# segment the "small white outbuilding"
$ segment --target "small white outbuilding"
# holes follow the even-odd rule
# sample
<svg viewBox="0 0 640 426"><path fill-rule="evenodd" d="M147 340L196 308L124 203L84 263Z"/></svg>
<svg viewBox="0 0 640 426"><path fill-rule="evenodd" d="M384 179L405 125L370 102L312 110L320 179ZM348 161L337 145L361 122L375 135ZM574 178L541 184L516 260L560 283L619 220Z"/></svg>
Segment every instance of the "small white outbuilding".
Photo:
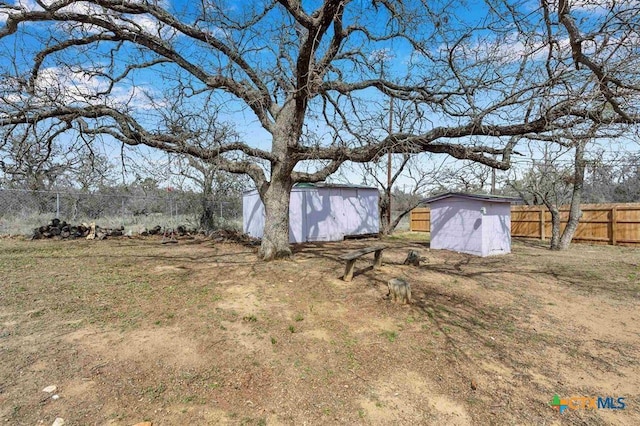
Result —
<svg viewBox="0 0 640 426"><path fill-rule="evenodd" d="M291 243L298 243L312 241L338 241L347 236L378 234L380 229L379 210L379 191L375 188L362 186L317 183L313 184L296 184L290 193L289 221L289 239ZM243 193L243 232L255 238L262 238L265 220L265 209L257 190L253 190Z"/></svg>
<svg viewBox="0 0 640 426"><path fill-rule="evenodd" d="M484 257L492 255L511 253L511 203L520 200L515 198L480 194L471 194L450 192L425 199L424 202L430 204L430 248L450 250Z"/></svg>

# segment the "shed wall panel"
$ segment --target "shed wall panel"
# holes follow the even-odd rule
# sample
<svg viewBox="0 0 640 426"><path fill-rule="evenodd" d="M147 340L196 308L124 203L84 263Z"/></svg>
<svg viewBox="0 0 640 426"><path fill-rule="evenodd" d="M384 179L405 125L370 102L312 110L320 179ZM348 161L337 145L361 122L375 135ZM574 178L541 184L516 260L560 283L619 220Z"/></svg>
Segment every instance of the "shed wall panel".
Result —
<svg viewBox="0 0 640 426"><path fill-rule="evenodd" d="M306 218L303 214L303 207L306 202L306 196L305 192L299 191L292 191L290 195L289 218L289 243L295 243L305 241Z"/></svg>
<svg viewBox="0 0 640 426"><path fill-rule="evenodd" d="M445 249L482 256L482 214L480 210L482 203L477 201L464 199L446 199L433 202L431 206L431 240L430 247L434 249Z"/></svg>
<svg viewBox="0 0 640 426"><path fill-rule="evenodd" d="M323 189L310 189L305 191L306 197L305 211L306 225L305 241L333 241L342 239L344 236L343 231L340 227L340 223L337 219L335 210L337 206L333 205L332 194L335 190L321 188Z"/></svg>
<svg viewBox="0 0 640 426"><path fill-rule="evenodd" d="M325 188L295 188L291 191L289 212L290 218L290 243L296 243L310 241L334 241L341 240L347 235L377 234L379 231L378 190L369 188L342 188L329 187ZM256 190L243 194L243 231L249 235L260 239L263 234L265 215L264 207Z"/></svg>
<svg viewBox="0 0 640 426"><path fill-rule="evenodd" d="M379 197L378 191L374 189L364 189L359 188L355 189L343 190L343 206L345 217L346 231L345 235L356 235L375 234L379 233L380 228L379 211L378 203Z"/></svg>
<svg viewBox="0 0 640 426"><path fill-rule="evenodd" d="M243 194L243 232L246 234L256 238L262 238L265 222L265 215L264 206L260 199L259 194L255 191Z"/></svg>
<svg viewBox="0 0 640 426"><path fill-rule="evenodd" d="M483 229L482 233L483 241L483 246L482 255L485 256L510 253L511 249L510 208L510 204L484 202L482 205L486 212L483 216Z"/></svg>

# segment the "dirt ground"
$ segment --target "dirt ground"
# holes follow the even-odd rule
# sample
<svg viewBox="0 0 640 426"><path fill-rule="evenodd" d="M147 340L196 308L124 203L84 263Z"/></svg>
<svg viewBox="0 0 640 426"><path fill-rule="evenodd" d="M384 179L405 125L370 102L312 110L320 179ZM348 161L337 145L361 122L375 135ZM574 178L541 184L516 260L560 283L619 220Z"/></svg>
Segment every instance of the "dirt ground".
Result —
<svg viewBox="0 0 640 426"><path fill-rule="evenodd" d="M552 252L537 241L514 241L513 254L486 258L433 250L410 234L386 242L383 268L373 271L368 255L357 262L359 272L350 283L340 279L345 267L338 255L380 241L362 240L296 246L293 261L256 262L256 247L198 239L182 239L176 244L161 244L159 239L119 239L100 241L30 241L0 238L0 423L12 425L51 425L58 416L69 425L130 425L149 420L155 425L244 424L248 425L403 424L445 425L532 424L640 424L640 249L576 244L569 252ZM562 398L582 397L625 398L626 409L568 409L561 414L549 405L555 394ZM413 303L407 307L385 299L387 280L401 276L412 285ZM409 249L417 250L429 260L419 267L402 265ZM50 394L42 390L50 384L58 388Z"/></svg>

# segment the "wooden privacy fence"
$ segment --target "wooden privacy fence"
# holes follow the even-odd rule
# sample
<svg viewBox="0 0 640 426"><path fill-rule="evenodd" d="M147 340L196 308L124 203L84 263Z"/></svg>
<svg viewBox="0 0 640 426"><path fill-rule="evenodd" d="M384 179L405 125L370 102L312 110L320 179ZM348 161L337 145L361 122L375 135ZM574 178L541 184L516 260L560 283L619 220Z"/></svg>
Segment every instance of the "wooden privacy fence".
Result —
<svg viewBox="0 0 640 426"><path fill-rule="evenodd" d="M430 232L430 209L427 207L418 207L411 210L410 215L410 231L426 232Z"/></svg>
<svg viewBox="0 0 640 426"><path fill-rule="evenodd" d="M640 203L630 203L626 204L585 204L580 206L583 213L573 241L615 245L640 245ZM544 240L551 237L551 215L545 206L511 206L511 236L516 237L536 238ZM411 212L410 223L410 231L430 232L430 213L429 208L416 208ZM569 207L565 206L560 208L562 225L562 231L568 219Z"/></svg>

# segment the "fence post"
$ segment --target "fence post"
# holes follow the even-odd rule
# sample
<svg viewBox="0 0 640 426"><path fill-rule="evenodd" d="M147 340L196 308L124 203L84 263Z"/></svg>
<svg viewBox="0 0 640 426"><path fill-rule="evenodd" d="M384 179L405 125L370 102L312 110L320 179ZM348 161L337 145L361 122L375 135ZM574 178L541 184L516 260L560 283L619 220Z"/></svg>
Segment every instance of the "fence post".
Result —
<svg viewBox="0 0 640 426"><path fill-rule="evenodd" d="M541 206L540 211L540 238L543 242L544 241L546 237L545 232L545 210L544 206Z"/></svg>
<svg viewBox="0 0 640 426"><path fill-rule="evenodd" d="M60 201L59 192L56 192L56 218L60 219Z"/></svg>
<svg viewBox="0 0 640 426"><path fill-rule="evenodd" d="M611 214L611 224L610 229L611 231L610 244L615 246L617 243L617 235L616 237L617 229L617 206L614 205L610 210Z"/></svg>

